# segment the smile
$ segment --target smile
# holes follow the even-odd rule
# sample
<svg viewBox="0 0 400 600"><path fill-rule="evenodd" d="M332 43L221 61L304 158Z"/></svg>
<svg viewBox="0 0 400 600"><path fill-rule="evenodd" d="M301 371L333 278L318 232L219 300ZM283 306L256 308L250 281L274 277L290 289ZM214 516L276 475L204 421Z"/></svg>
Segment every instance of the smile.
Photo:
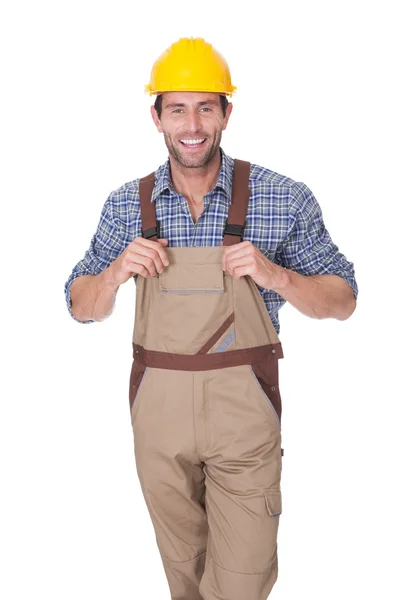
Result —
<svg viewBox="0 0 400 600"><path fill-rule="evenodd" d="M202 139L191 140L193 139L187 139L179 140L183 145L188 146L194 147L199 146L205 141L205 138L200 138Z"/></svg>

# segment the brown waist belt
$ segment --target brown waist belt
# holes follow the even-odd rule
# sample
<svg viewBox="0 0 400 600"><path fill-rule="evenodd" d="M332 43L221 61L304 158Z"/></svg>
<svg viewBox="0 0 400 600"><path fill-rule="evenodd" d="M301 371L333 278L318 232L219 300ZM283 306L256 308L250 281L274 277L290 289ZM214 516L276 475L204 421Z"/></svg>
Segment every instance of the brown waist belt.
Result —
<svg viewBox="0 0 400 600"><path fill-rule="evenodd" d="M141 346L133 343L133 359L149 367L167 369L197 371L208 370L240 365L256 363L269 358L276 359L283 358L283 353L281 343L271 344L249 348L205 354L195 354L193 355L172 353L152 350L147 350Z"/></svg>

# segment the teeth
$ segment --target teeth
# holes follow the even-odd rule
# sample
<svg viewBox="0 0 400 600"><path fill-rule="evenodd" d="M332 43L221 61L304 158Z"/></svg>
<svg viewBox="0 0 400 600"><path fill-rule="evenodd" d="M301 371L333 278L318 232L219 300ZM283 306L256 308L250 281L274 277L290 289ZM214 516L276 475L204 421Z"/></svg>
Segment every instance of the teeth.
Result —
<svg viewBox="0 0 400 600"><path fill-rule="evenodd" d="M180 140L182 143L190 145L191 144L198 144L203 142L204 140L205 142L205 138L201 139L195 140Z"/></svg>

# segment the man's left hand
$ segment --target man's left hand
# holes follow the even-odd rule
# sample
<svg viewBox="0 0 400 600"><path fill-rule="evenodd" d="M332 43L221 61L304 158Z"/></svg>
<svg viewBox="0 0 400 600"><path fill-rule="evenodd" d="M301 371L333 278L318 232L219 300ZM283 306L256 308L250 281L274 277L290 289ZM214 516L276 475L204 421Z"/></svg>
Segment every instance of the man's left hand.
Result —
<svg viewBox="0 0 400 600"><path fill-rule="evenodd" d="M275 264L263 255L260 250L253 245L250 241L243 241L243 242L224 247L222 263L222 268L235 279L239 279L243 276L248 275L260 286L267 289L274 289L282 286L282 276L285 270Z"/></svg>

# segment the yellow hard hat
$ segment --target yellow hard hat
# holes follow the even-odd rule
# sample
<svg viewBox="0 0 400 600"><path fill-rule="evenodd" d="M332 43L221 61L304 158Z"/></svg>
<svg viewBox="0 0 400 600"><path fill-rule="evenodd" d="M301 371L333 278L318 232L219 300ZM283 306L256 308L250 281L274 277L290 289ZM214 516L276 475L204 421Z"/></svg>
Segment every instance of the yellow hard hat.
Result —
<svg viewBox="0 0 400 600"><path fill-rule="evenodd" d="M151 95L171 91L188 91L213 92L229 96L238 88L231 84L231 77L227 62L220 53L202 38L195 38L181 38L170 46L155 62L151 72L150 83L145 86L145 91Z"/></svg>

